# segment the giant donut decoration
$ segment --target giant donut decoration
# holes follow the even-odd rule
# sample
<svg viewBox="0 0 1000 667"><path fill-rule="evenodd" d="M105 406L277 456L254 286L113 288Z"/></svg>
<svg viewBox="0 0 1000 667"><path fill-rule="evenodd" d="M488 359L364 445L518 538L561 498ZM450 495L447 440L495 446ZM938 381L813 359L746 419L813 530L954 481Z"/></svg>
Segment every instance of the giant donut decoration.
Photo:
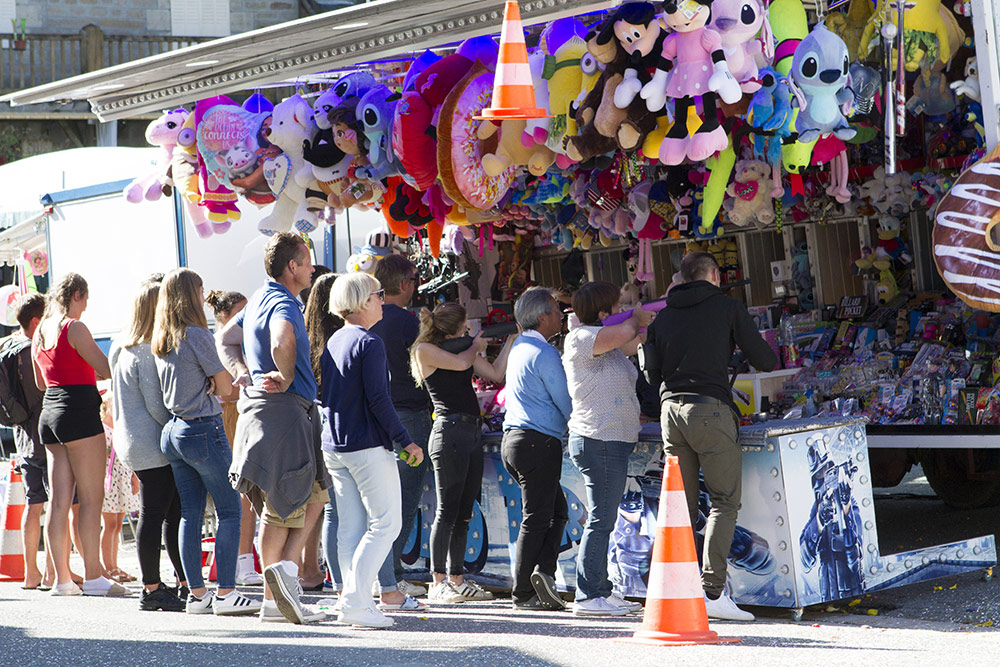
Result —
<svg viewBox="0 0 1000 667"><path fill-rule="evenodd" d="M438 126L437 165L442 187L447 195L462 207L483 210L491 208L506 194L512 184L516 171L514 166L509 167L495 177L488 176L482 166L482 155L496 152L499 134L495 134L485 141L480 141L476 134L480 122L473 117L491 105L494 74L477 62L469 72L450 92L442 105Z"/></svg>
<svg viewBox="0 0 1000 667"><path fill-rule="evenodd" d="M995 312L1000 312L1000 221L1000 145L989 154L962 173L938 205L932 237L934 259L939 273L948 286L962 301L975 308Z"/></svg>

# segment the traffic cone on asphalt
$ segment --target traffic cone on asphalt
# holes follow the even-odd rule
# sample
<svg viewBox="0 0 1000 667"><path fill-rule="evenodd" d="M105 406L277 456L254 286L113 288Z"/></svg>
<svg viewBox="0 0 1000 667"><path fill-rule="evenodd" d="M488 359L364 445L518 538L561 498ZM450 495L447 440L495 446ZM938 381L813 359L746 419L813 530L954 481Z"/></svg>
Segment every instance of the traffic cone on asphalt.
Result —
<svg viewBox="0 0 1000 667"><path fill-rule="evenodd" d="M727 643L740 642L739 638L721 637L709 629L703 590L681 473L677 457L667 456L665 463L653 552L648 581L645 608L642 627L626 642L665 646Z"/></svg>
<svg viewBox="0 0 1000 667"><path fill-rule="evenodd" d="M527 119L548 117L546 110L536 107L534 91L518 3L514 0L508 0L506 4L495 76L491 107L483 110L481 116L476 116L477 119L486 119L498 122L505 119Z"/></svg>
<svg viewBox="0 0 1000 667"><path fill-rule="evenodd" d="M0 511L0 558L0 580L24 581L25 565L21 528L22 518L26 508L26 500L21 475L15 463L11 462L10 468L4 476L7 481L3 507Z"/></svg>

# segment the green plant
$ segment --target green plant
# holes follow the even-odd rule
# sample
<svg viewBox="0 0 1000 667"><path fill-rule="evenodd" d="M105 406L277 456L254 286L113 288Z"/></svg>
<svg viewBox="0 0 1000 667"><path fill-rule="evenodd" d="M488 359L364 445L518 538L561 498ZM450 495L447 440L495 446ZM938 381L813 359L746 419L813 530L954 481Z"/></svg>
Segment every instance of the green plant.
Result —
<svg viewBox="0 0 1000 667"><path fill-rule="evenodd" d="M11 21L15 40L26 40L26 19L22 18L20 19L21 27L19 36L17 25L18 19L12 17Z"/></svg>
<svg viewBox="0 0 1000 667"><path fill-rule="evenodd" d="M21 158L23 154L21 139L13 132L5 129L0 131L0 164L16 161Z"/></svg>

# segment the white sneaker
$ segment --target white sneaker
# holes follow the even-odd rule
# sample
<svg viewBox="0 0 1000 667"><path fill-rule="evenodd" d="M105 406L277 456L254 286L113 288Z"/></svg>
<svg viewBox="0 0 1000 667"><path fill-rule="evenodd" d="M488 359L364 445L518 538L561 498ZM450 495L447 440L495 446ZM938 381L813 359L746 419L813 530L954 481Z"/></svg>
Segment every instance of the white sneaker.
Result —
<svg viewBox="0 0 1000 667"><path fill-rule="evenodd" d="M213 609L212 605L214 598L214 591L207 591L203 598L197 598L194 594L190 594L187 599L185 611L189 614L209 614L213 613Z"/></svg>
<svg viewBox="0 0 1000 667"><path fill-rule="evenodd" d="M374 607L366 607L366 608L355 610L341 610L338 615L338 622L342 624L362 627L381 628L386 628L391 627L394 623L393 619L382 614L379 610Z"/></svg>
<svg viewBox="0 0 1000 667"><path fill-rule="evenodd" d="M408 582L408 581L403 580L398 582L397 587L399 591L405 595L408 595L415 598L426 595L428 591L426 587Z"/></svg>
<svg viewBox="0 0 1000 667"><path fill-rule="evenodd" d="M490 592L485 590L479 586L476 582L466 579L459 585L453 585L456 591L467 600L474 601L492 600L495 596Z"/></svg>
<svg viewBox="0 0 1000 667"><path fill-rule="evenodd" d="M437 584L432 584L427 596L429 601L437 603L443 603L448 604L465 602L467 600L455 587L449 580L444 580Z"/></svg>
<svg viewBox="0 0 1000 667"><path fill-rule="evenodd" d="M575 602L572 613L576 616L624 616L630 612L626 609L613 604L606 598L597 597Z"/></svg>
<svg viewBox="0 0 1000 667"><path fill-rule="evenodd" d="M614 592L605 599L612 605L625 609L631 613L640 611L644 608L641 603L626 600L616 593Z"/></svg>
<svg viewBox="0 0 1000 667"><path fill-rule="evenodd" d="M256 571L252 554L244 554L238 557L236 580L235 583L239 586L258 586L262 585L264 580L262 575Z"/></svg>
<svg viewBox="0 0 1000 667"><path fill-rule="evenodd" d="M261 602L247 597L235 590L225 597L219 597L217 594L212 604L212 609L215 615L226 616L251 615L256 614L261 610Z"/></svg>
<svg viewBox="0 0 1000 667"><path fill-rule="evenodd" d="M268 606L266 605L261 607L260 616L261 622L268 622L285 623L289 622L276 606ZM318 622L326 619L327 615L325 612L312 609L306 605L302 605L304 623L309 623Z"/></svg>
<svg viewBox="0 0 1000 667"><path fill-rule="evenodd" d="M709 618L720 620L745 621L755 621L754 615L737 607L735 603L729 595L723 594L717 600L712 600L705 595L706 612Z"/></svg>

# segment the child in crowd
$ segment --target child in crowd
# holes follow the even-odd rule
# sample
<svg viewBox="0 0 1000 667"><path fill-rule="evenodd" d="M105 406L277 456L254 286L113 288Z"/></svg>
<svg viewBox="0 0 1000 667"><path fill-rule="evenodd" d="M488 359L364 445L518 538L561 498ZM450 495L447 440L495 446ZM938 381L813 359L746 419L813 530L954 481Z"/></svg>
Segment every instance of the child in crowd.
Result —
<svg viewBox="0 0 1000 667"><path fill-rule="evenodd" d="M136 577L119 568L117 561L120 535L125 514L138 511L140 507L139 490L139 482L134 472L127 467L121 459L116 456L113 444L112 394L108 389L103 395L100 411L107 441L108 463L104 486L105 490L104 500L102 508L103 530L101 538L101 552L107 577L120 583L136 581Z"/></svg>

